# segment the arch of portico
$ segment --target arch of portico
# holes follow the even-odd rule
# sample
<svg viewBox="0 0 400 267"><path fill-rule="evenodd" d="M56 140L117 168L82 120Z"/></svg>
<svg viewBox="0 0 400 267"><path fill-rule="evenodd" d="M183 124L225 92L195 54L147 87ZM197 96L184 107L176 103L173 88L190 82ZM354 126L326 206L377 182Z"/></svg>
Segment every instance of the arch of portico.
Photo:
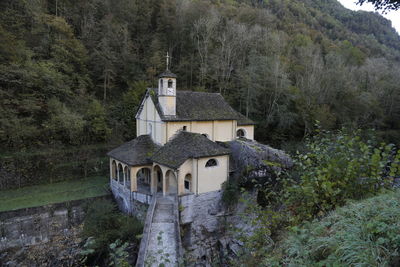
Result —
<svg viewBox="0 0 400 267"><path fill-rule="evenodd" d="M153 194L158 192L164 195L173 194L181 194L180 186L181 182L179 181L180 177L178 171L161 164L154 163L151 165L131 166L112 158L110 160L110 179L116 181L128 189L132 192L138 192L148 194Z"/></svg>

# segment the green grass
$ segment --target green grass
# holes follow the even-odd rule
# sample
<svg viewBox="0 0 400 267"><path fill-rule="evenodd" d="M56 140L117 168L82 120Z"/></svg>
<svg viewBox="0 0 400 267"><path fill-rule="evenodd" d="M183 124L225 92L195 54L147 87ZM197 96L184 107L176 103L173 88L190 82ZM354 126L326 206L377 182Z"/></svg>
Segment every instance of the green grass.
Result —
<svg viewBox="0 0 400 267"><path fill-rule="evenodd" d="M0 191L0 212L3 211L14 210L23 208L34 207L57 203L68 201L100 196L108 194L107 188L109 180L104 177L92 177L90 178L61 182L50 184L33 186L10 190Z"/></svg>

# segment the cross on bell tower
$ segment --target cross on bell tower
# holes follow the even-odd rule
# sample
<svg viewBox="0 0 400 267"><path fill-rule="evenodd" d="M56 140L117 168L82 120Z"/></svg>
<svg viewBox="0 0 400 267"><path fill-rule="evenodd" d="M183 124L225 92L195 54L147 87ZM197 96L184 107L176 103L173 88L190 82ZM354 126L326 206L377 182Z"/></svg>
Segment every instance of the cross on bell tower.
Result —
<svg viewBox="0 0 400 267"><path fill-rule="evenodd" d="M166 60L166 70L169 70L169 61L170 57L168 52L167 51Z"/></svg>

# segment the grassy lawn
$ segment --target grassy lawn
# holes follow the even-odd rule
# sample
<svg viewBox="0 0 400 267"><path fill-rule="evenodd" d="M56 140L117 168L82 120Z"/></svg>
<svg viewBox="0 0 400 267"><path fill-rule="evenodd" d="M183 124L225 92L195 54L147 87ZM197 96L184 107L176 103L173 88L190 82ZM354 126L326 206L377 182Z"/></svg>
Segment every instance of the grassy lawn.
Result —
<svg viewBox="0 0 400 267"><path fill-rule="evenodd" d="M57 183L25 187L18 189L0 191L0 212L2 211L13 210L22 208L33 207L56 203L93 197L109 194L107 190L109 179L104 177L92 177L84 179L70 181L66 181Z"/></svg>

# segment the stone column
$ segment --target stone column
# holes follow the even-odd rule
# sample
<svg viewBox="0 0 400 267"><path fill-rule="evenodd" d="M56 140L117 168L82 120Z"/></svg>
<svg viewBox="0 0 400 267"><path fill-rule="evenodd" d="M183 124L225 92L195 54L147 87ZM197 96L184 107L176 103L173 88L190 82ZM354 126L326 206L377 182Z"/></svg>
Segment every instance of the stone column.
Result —
<svg viewBox="0 0 400 267"><path fill-rule="evenodd" d="M151 178L150 183L150 189L152 194L155 193L157 188L156 187L156 173L155 175L156 171L155 173L154 168L153 165L150 170L150 174Z"/></svg>
<svg viewBox="0 0 400 267"><path fill-rule="evenodd" d="M167 187L166 175L163 174L162 181L162 185L163 185L162 189L163 193L163 196L166 196L167 194L166 185Z"/></svg>
<svg viewBox="0 0 400 267"><path fill-rule="evenodd" d="M126 183L126 178L125 167L126 166L122 165L123 175L123 185L125 189Z"/></svg>
<svg viewBox="0 0 400 267"><path fill-rule="evenodd" d="M130 174L131 186L131 190L132 192L136 192L137 190L137 174L138 168L132 167L131 170Z"/></svg>
<svg viewBox="0 0 400 267"><path fill-rule="evenodd" d="M119 185L120 181L120 179L119 174L120 176L119 168L119 164L120 163L116 162L116 179Z"/></svg>

